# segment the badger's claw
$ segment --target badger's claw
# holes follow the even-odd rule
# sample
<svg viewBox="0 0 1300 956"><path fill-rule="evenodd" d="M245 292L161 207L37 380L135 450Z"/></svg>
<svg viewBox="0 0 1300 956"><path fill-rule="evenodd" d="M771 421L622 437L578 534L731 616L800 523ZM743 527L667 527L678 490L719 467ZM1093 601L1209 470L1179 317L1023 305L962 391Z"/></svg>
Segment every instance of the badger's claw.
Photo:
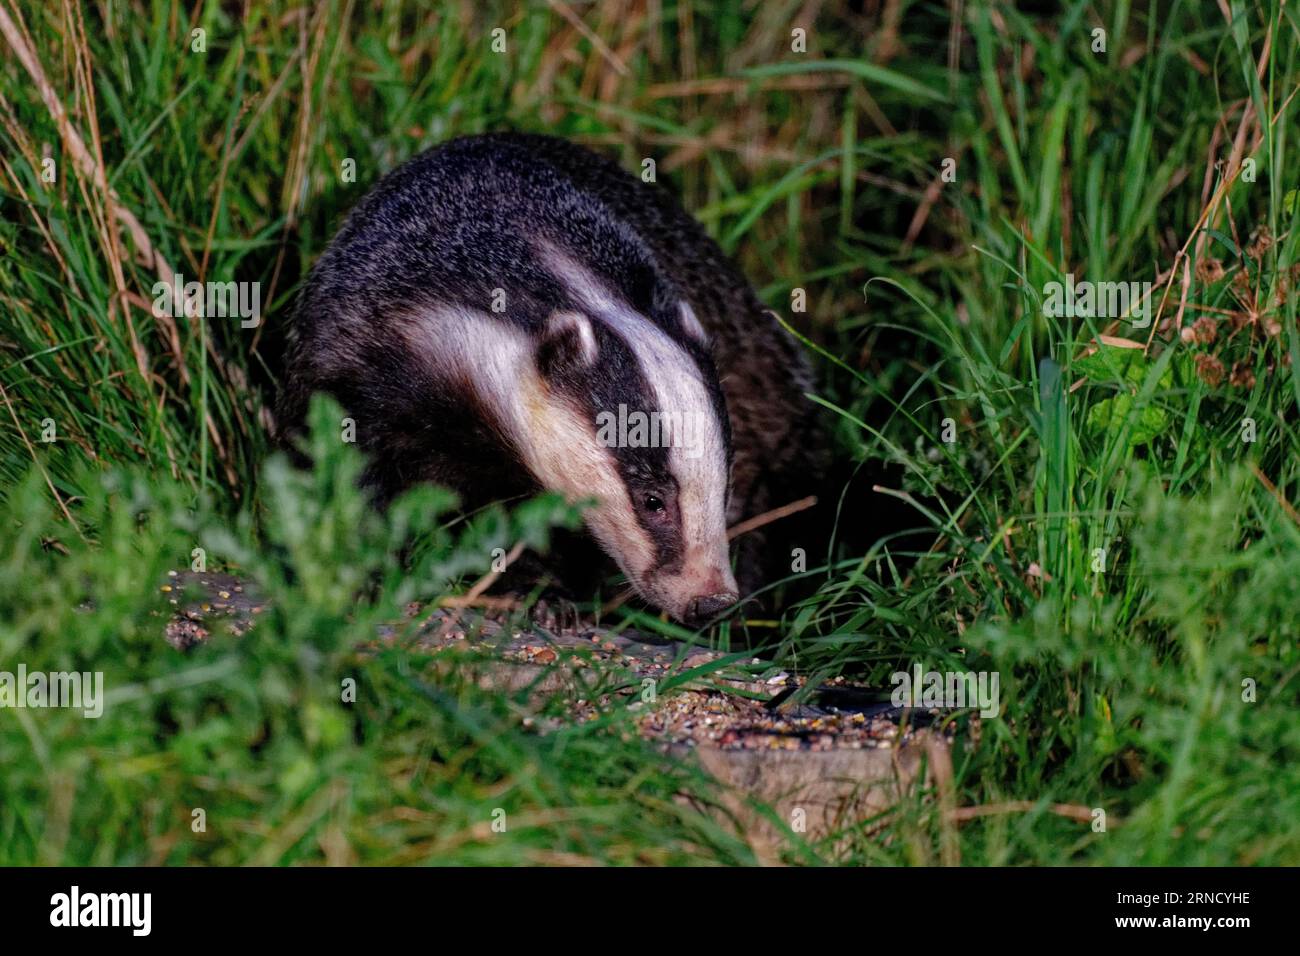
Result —
<svg viewBox="0 0 1300 956"><path fill-rule="evenodd" d="M553 632L578 630L582 622L582 614L577 604L568 598L552 594L540 597L534 602L529 610L529 616L533 625L541 629Z"/></svg>

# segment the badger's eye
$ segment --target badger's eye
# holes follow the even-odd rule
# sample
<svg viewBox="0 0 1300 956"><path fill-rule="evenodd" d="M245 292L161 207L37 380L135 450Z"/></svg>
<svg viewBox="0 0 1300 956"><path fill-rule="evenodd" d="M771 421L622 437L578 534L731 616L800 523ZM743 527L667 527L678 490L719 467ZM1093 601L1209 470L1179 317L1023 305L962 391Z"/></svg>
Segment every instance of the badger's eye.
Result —
<svg viewBox="0 0 1300 956"><path fill-rule="evenodd" d="M665 506L663 500L657 496L653 495L646 495L644 499L644 505L646 509L652 512L660 512L664 510Z"/></svg>

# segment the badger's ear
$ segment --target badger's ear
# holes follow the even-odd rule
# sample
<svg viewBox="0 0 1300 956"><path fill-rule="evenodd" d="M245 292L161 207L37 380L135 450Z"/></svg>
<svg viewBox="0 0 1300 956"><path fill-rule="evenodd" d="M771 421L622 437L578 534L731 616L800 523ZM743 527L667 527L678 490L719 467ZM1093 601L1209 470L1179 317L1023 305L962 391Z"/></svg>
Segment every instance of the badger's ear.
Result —
<svg viewBox="0 0 1300 956"><path fill-rule="evenodd" d="M560 376L592 365L598 357L598 347L596 337L589 318L582 313L571 311L555 311L547 318L543 325L537 342L537 365L543 376L549 378Z"/></svg>
<svg viewBox="0 0 1300 956"><path fill-rule="evenodd" d="M707 348L709 342L707 334L690 304L683 300L678 305L679 321L685 334Z"/></svg>

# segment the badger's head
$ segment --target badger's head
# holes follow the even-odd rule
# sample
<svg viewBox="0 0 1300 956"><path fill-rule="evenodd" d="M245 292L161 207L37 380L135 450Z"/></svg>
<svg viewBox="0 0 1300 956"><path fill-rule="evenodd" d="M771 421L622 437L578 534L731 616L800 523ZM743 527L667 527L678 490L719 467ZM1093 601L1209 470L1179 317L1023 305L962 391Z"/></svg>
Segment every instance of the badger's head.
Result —
<svg viewBox="0 0 1300 956"><path fill-rule="evenodd" d="M545 319L534 338L535 387L525 389L526 419L521 453L541 484L574 500L595 500L584 516L589 530L643 598L689 625L700 625L737 601L737 586L730 567L726 518L731 458L730 429L724 400L699 322L685 302L675 307L670 331L640 315L598 299L584 303L592 308L556 310Z"/></svg>
<svg viewBox="0 0 1300 956"><path fill-rule="evenodd" d="M727 528L732 436L725 402L704 330L690 307L666 280L644 267L617 291L552 246L543 250L542 267L525 275L527 292L513 294L510 315L498 315L468 304L440 304L414 309L397 324L412 350L426 359L431 379L457 394L472 393L473 404L540 486L588 506L583 514L589 531L643 599L690 625L702 624L736 602L738 588L730 566Z"/></svg>

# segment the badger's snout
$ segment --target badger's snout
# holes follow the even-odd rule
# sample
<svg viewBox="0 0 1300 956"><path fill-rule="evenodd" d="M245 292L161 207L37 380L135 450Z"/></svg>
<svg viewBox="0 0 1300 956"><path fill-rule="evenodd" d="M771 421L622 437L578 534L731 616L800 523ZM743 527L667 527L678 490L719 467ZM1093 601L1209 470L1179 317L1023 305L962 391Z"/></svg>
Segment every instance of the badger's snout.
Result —
<svg viewBox="0 0 1300 956"><path fill-rule="evenodd" d="M738 598L738 593L728 592L699 596L689 601L683 615L683 622L692 627L702 627L726 609L734 606Z"/></svg>
<svg viewBox="0 0 1300 956"><path fill-rule="evenodd" d="M715 560L697 563L689 559L683 568L676 573L659 576L652 574L642 581L646 597L688 627L701 627L709 623L720 614L737 603L739 597L737 584L726 561L726 551L722 550Z"/></svg>

